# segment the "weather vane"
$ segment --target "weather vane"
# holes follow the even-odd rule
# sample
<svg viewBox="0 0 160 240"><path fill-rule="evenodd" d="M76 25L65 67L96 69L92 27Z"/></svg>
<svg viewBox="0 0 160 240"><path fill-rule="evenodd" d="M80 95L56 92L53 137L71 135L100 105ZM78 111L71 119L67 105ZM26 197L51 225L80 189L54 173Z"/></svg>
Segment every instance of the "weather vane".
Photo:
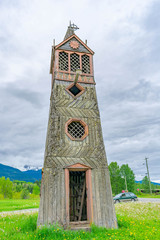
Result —
<svg viewBox="0 0 160 240"><path fill-rule="evenodd" d="M80 28L76 27L78 26L73 23L71 25L71 20L70 23L69 28L74 30L74 31L78 29Z"/></svg>

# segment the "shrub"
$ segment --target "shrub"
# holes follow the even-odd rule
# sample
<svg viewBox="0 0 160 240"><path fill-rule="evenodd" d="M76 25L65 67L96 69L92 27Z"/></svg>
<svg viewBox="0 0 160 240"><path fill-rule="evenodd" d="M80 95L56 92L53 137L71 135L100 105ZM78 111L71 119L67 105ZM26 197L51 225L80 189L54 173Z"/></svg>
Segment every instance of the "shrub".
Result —
<svg viewBox="0 0 160 240"><path fill-rule="evenodd" d="M14 192L13 195L13 199L21 199L21 192Z"/></svg>
<svg viewBox="0 0 160 240"><path fill-rule="evenodd" d="M40 194L40 187L37 185L36 184L33 188L33 194L38 195Z"/></svg>
<svg viewBox="0 0 160 240"><path fill-rule="evenodd" d="M11 200L12 196L12 192L13 184L8 177L6 180L5 177L1 177L3 178L0 178L0 192L3 194L4 198L10 198Z"/></svg>
<svg viewBox="0 0 160 240"><path fill-rule="evenodd" d="M21 198L24 199L28 199L29 197L29 191L25 188L24 188L21 193Z"/></svg>

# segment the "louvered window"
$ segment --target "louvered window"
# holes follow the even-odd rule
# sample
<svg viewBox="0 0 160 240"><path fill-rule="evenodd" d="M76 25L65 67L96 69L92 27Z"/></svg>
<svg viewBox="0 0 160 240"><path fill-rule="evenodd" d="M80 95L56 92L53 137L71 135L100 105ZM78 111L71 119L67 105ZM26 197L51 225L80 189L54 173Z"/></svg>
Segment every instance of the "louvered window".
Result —
<svg viewBox="0 0 160 240"><path fill-rule="evenodd" d="M60 52L59 55L59 69L63 71L68 71L68 54L64 52Z"/></svg>
<svg viewBox="0 0 160 240"><path fill-rule="evenodd" d="M78 69L80 69L80 59L79 55L74 53L75 54L71 54L70 57L70 61L71 71L74 72Z"/></svg>
<svg viewBox="0 0 160 240"><path fill-rule="evenodd" d="M82 58L82 72L85 73L90 74L90 57L87 55L83 55Z"/></svg>

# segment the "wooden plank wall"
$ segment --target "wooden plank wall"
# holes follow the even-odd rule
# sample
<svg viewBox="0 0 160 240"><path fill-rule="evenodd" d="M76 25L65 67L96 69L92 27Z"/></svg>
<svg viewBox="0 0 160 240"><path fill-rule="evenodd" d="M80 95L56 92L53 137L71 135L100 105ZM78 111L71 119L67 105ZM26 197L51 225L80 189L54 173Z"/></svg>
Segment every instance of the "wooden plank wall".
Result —
<svg viewBox="0 0 160 240"><path fill-rule="evenodd" d="M85 88L85 92L75 100L65 89L70 83L63 81L59 81L55 80L53 87L53 92L51 95L51 100L49 117L44 164L44 178L42 186L42 193L41 197L38 221L38 225L43 224L58 222L63 225L66 225L65 206L65 189L64 168L70 165L78 163L84 164L92 168L92 178L93 200L93 219L95 224L101 226L105 226L109 228L113 228L117 227L117 223L116 218L113 201L106 156L102 133L100 118L96 94L95 85L89 84L80 84ZM65 133L65 123L71 118L78 118L84 121L88 125L89 131L89 135L82 141L72 141Z"/></svg>
<svg viewBox="0 0 160 240"><path fill-rule="evenodd" d="M45 169L44 171L44 175L41 192L41 196L40 203L39 212L37 225L39 226L40 225L51 224L59 222L61 225L65 226L66 222L65 221L65 186L64 169L61 169L54 171L51 169Z"/></svg>
<svg viewBox="0 0 160 240"><path fill-rule="evenodd" d="M108 228L117 228L117 222L114 205L113 202L112 194L110 186L110 181L107 169L103 169L105 168L101 169L96 169L92 170L92 183L93 203L93 209L94 223L99 226L104 226Z"/></svg>

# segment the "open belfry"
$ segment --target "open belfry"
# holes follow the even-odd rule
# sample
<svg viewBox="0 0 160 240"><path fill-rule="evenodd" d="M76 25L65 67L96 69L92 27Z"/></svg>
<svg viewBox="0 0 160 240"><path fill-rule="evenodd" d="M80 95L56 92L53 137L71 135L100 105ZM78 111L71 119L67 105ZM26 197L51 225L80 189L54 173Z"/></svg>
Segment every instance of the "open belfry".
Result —
<svg viewBox="0 0 160 240"><path fill-rule="evenodd" d="M45 151L43 171L42 176L41 195L38 219L38 226L41 225L58 223L65 228L88 227L93 223L99 226L103 226L107 228L117 228L117 223L113 201L108 167L102 133L100 117L97 100L93 68L93 56L94 52L82 40L77 37L74 32L77 28L75 25L70 23L63 41L59 44L52 47L50 71L52 78L49 119Z"/></svg>

